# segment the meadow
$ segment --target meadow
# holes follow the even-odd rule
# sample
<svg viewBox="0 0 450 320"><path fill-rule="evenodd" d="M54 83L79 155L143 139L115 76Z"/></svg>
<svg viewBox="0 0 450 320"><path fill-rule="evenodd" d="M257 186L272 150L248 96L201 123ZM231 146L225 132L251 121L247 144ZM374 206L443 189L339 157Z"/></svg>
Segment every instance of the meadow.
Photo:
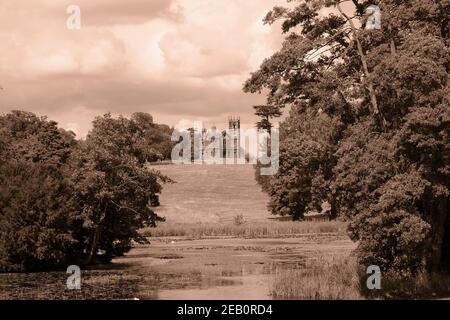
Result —
<svg viewBox="0 0 450 320"><path fill-rule="evenodd" d="M160 223L157 228L148 228L142 229L141 234L150 237L185 237L191 239L200 239L214 237L230 237L253 238L276 238L295 237L301 235L308 235L313 236L319 234L323 236L330 235L340 235L345 236L346 228L346 223L337 221L300 222L286 221L272 221L262 222L258 221L256 222L244 222L239 224L229 223L220 224L210 223L189 224L185 223Z"/></svg>
<svg viewBox="0 0 450 320"><path fill-rule="evenodd" d="M268 196L261 191L254 178L254 171L251 165L158 165L150 168L157 170L173 179L176 183L166 184L160 198L161 206L155 209L159 216L165 217L168 224L177 223L187 224L212 223L232 223L234 218L238 215L243 215L246 222L267 222L272 217L267 210Z"/></svg>

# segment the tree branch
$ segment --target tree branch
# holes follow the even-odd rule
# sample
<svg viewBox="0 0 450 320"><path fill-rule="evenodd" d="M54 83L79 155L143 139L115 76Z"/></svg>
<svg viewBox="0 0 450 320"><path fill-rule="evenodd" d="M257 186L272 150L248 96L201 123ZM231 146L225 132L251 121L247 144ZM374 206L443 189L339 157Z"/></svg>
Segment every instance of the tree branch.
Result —
<svg viewBox="0 0 450 320"><path fill-rule="evenodd" d="M357 50L360 57L364 72L365 76L364 82L366 83L370 98L372 109L373 114L380 120L381 129L384 131L386 127L386 121L379 109L377 100L373 84L370 79L370 73L368 69L366 58L360 41L357 32L356 28L352 20L348 18L347 14L341 8L339 3L337 3L336 6L341 15L345 17L348 21L352 31L352 33L357 44Z"/></svg>

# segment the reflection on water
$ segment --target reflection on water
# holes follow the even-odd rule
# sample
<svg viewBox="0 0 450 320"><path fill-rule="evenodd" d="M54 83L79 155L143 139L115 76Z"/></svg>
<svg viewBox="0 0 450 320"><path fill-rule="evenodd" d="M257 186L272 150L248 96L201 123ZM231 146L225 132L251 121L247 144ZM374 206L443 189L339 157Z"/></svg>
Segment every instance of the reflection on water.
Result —
<svg viewBox="0 0 450 320"><path fill-rule="evenodd" d="M301 256L297 256L298 261L288 261L284 260L276 261L269 261L266 263L248 264L244 264L239 271L233 270L222 270L220 276L212 277L206 274L202 274L202 281L198 283L178 289L166 289L162 284L157 293L157 299L164 299L177 300L190 299L195 300L199 299L204 300L265 300L272 299L270 292L270 285L276 272L284 268L296 269L304 267L305 258Z"/></svg>
<svg viewBox="0 0 450 320"><path fill-rule="evenodd" d="M207 300L226 299L254 299L263 300L271 298L269 293L270 287L271 275L270 270L276 269L267 265L258 265L244 264L240 266L240 269L226 270L222 270L222 266L215 264L214 269L203 270L194 282L192 278L188 277L171 281L165 283L161 282L153 298L174 300L183 299L188 299L192 300L201 299ZM143 283L140 287L141 291L139 293L142 297L149 298L145 292L149 288Z"/></svg>
<svg viewBox="0 0 450 320"><path fill-rule="evenodd" d="M169 299L176 300L186 299L190 300L201 299L253 299L260 300L271 299L270 291L274 276L281 269L297 269L304 268L306 260L319 254L323 254L329 246L310 242L306 244L304 239L291 239L265 239L218 239L186 241L181 240L176 243L170 243L166 241L154 242L151 247L137 249L128 257L123 260L142 257L134 260L136 270L142 271L146 267L151 277L143 277L136 294L140 299ZM176 254L178 258L161 260L155 257ZM336 243L329 248L334 251L340 244ZM349 247L347 242L343 247ZM158 283L154 282L156 276Z"/></svg>
<svg viewBox="0 0 450 320"><path fill-rule="evenodd" d="M271 299L270 291L274 275L281 269L295 269L304 268L306 259L338 251L350 251L354 245L348 240L337 239L322 243L315 241L307 241L303 238L295 239L227 239L187 240L167 241L167 239L154 240L151 245L135 248L124 257L115 259L111 265L82 270L82 291L66 290L67 275L64 270L60 272L26 273L18 274L0 274L0 299L173 299L235 299L253 299L258 300Z"/></svg>
<svg viewBox="0 0 450 320"><path fill-rule="evenodd" d="M271 299L269 292L269 288L268 275L245 275L247 276L235 277L231 279L221 279L221 283L215 286L201 288L191 289L165 290L159 290L157 295L158 299L164 299L179 300L183 299L198 300L198 299L205 300L266 300Z"/></svg>

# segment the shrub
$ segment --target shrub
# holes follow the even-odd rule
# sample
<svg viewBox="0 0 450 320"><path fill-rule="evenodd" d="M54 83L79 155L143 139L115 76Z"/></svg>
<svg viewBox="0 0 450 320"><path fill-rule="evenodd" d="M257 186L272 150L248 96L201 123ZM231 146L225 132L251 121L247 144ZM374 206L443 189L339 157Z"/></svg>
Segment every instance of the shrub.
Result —
<svg viewBox="0 0 450 320"><path fill-rule="evenodd" d="M233 219L234 225L239 226L245 224L246 221L243 214L240 214L236 215Z"/></svg>

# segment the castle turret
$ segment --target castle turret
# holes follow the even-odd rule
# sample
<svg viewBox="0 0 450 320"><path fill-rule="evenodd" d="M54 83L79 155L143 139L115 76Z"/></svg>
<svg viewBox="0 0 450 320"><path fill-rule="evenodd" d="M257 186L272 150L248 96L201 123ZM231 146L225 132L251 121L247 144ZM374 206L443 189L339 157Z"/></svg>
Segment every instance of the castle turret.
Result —
<svg viewBox="0 0 450 320"><path fill-rule="evenodd" d="M233 159L237 159L240 158L240 117L236 117L232 116L228 118L229 127L228 130L228 134L229 136L226 142L227 158Z"/></svg>

